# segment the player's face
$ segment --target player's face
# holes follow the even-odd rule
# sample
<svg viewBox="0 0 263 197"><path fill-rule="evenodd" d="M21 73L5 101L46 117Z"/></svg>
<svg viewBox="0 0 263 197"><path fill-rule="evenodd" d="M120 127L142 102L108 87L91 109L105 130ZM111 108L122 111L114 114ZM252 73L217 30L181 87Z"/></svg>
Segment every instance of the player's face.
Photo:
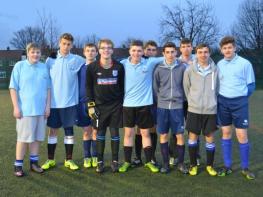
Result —
<svg viewBox="0 0 263 197"><path fill-rule="evenodd" d="M62 38L59 43L60 52L62 55L66 55L69 54L70 51L73 45L74 44L70 41L66 39Z"/></svg>
<svg viewBox="0 0 263 197"><path fill-rule="evenodd" d="M224 56L224 58L228 59L232 59L235 54L236 48L232 43L230 43L223 45L221 48L221 52Z"/></svg>
<svg viewBox="0 0 263 197"><path fill-rule="evenodd" d="M131 46L131 48L129 50L130 55L133 61L138 62L140 61L143 54L143 47L141 46Z"/></svg>
<svg viewBox="0 0 263 197"><path fill-rule="evenodd" d="M166 62L170 64L174 62L176 58L176 49L172 47L166 47L163 53L164 59L165 57Z"/></svg>
<svg viewBox="0 0 263 197"><path fill-rule="evenodd" d="M41 55L41 53L40 49L36 49L32 48L32 50L31 48L27 54L28 58L28 61L33 64L37 63L40 59Z"/></svg>
<svg viewBox="0 0 263 197"><path fill-rule="evenodd" d="M157 48L155 46L149 45L144 49L144 55L148 57L153 57L157 56Z"/></svg>
<svg viewBox="0 0 263 197"><path fill-rule="evenodd" d="M190 43L186 44L181 44L180 48L180 52L181 52L183 56L187 56L191 55L193 48L192 49L192 44Z"/></svg>
<svg viewBox="0 0 263 197"><path fill-rule="evenodd" d="M94 60L96 57L98 53L97 52L96 48L94 47L86 47L84 51L84 55L88 61L94 61Z"/></svg>
<svg viewBox="0 0 263 197"><path fill-rule="evenodd" d="M111 57L113 53L113 48L111 44L105 43L101 43L100 45L99 52L101 56L101 58L106 59L111 59Z"/></svg>
<svg viewBox="0 0 263 197"><path fill-rule="evenodd" d="M203 64L207 64L208 62L208 60L210 56L209 48L205 47L198 49L196 53L196 56L199 63Z"/></svg>

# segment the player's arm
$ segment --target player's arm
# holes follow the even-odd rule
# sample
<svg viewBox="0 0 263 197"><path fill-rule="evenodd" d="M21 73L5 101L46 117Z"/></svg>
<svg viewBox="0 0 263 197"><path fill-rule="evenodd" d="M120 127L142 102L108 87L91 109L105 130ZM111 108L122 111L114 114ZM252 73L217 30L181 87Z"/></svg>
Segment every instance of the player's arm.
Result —
<svg viewBox="0 0 263 197"><path fill-rule="evenodd" d="M158 67L157 67L154 72L153 79L153 91L154 89L153 94L156 101L157 101L157 97L159 90L160 81L159 76L159 72Z"/></svg>
<svg viewBox="0 0 263 197"><path fill-rule="evenodd" d="M123 65L121 65L119 79L121 91L123 95L122 96L124 101L125 84L125 71Z"/></svg>
<svg viewBox="0 0 263 197"><path fill-rule="evenodd" d="M17 93L19 89L19 80L20 76L18 67L20 66L17 64L16 64L13 69L11 76L9 88L10 92L11 99L13 107L13 116L16 118L20 119L22 116L18 102L18 97Z"/></svg>
<svg viewBox="0 0 263 197"><path fill-rule="evenodd" d="M50 113L51 99L51 90L52 89L48 88L47 93L46 105L45 110L45 118L47 119L49 117Z"/></svg>
<svg viewBox="0 0 263 197"><path fill-rule="evenodd" d="M92 66L88 66L87 68L86 75L86 96L88 99L87 105L88 111L88 115L89 113L90 118L94 119L98 119L99 113L96 107L94 95L94 78L92 72L93 71L92 68L93 68Z"/></svg>
<svg viewBox="0 0 263 197"><path fill-rule="evenodd" d="M48 118L50 114L51 102L51 79L49 74L48 65L47 68L49 77L47 81L47 96L46 103L45 112L45 116L46 120Z"/></svg>
<svg viewBox="0 0 263 197"><path fill-rule="evenodd" d="M82 57L78 55L75 55L74 65L71 67L73 68L71 68L74 73L76 73L80 70L82 66L85 62L85 59Z"/></svg>
<svg viewBox="0 0 263 197"><path fill-rule="evenodd" d="M164 61L164 57L151 57L147 59L149 60L147 61L150 61L150 65L153 69L160 63Z"/></svg>
<svg viewBox="0 0 263 197"><path fill-rule="evenodd" d="M190 74L189 76L190 71L191 70L187 69L186 70L184 73L183 84L185 95L188 101L188 97L189 93L191 84L190 78Z"/></svg>
<svg viewBox="0 0 263 197"><path fill-rule="evenodd" d="M182 78L181 83L181 87L183 87L183 82L184 76L186 69L185 65L184 64L184 68L182 72L183 77ZM183 95L185 101L186 97L185 92L183 90Z"/></svg>
<svg viewBox="0 0 263 197"><path fill-rule="evenodd" d="M22 116L22 115L19 108L18 101L17 91L15 89L11 88L10 91L11 98L13 106L13 116L16 118L20 119Z"/></svg>
<svg viewBox="0 0 263 197"><path fill-rule="evenodd" d="M252 65L250 64L252 63L248 63L248 64L245 71L246 76L246 80L248 92L247 95L248 97L252 95L252 94L255 90L256 86L255 81L255 77Z"/></svg>

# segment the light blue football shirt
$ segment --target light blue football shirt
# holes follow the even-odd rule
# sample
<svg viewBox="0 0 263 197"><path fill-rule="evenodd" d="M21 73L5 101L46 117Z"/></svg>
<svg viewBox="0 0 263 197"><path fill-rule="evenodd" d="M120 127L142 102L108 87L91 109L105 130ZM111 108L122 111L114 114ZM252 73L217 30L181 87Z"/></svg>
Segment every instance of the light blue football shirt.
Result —
<svg viewBox="0 0 263 197"><path fill-rule="evenodd" d="M128 58L123 60L120 62L124 65L125 71L125 90L124 101L123 106L128 107L138 107L142 106L151 105L153 104L153 92L152 88L153 72L156 65L164 60L163 56L158 58L152 57L151 57L147 59L143 58L142 57L140 62L139 63L135 65L130 62L130 57Z"/></svg>
<svg viewBox="0 0 263 197"><path fill-rule="evenodd" d="M46 106L47 96L48 89L50 88L50 81L49 72L46 64L39 62L35 64L30 64L29 60L24 60L16 63L13 69L11 76L9 88L11 89L15 89L17 93L18 98L18 102L21 113L22 111L22 116L35 116L44 115Z"/></svg>
<svg viewBox="0 0 263 197"><path fill-rule="evenodd" d="M49 58L45 61L50 70L51 84L51 108L65 108L79 104L78 103L79 98L78 81L78 72L81 67L85 62L85 59L80 56L73 54L69 53L68 55L64 56L61 55L58 50L57 59Z"/></svg>
<svg viewBox="0 0 263 197"><path fill-rule="evenodd" d="M225 97L229 98L233 98L243 96L247 96L248 92L248 88L247 85L251 83L255 83L255 78L253 68L250 62L247 60L237 55L235 55L235 57L231 60L222 59L217 64L219 72L219 83L220 81L219 90L219 94Z"/></svg>
<svg viewBox="0 0 263 197"><path fill-rule="evenodd" d="M194 63L193 62L196 57L195 54L191 54L188 60L186 61L183 60L183 59L181 54L178 59L183 62L187 69L190 65L189 62L190 62Z"/></svg>

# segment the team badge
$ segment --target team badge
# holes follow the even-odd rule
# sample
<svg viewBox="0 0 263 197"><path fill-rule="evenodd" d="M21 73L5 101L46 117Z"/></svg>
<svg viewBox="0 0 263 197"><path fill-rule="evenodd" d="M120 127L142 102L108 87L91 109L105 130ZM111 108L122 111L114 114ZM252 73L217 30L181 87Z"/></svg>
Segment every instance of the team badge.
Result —
<svg viewBox="0 0 263 197"><path fill-rule="evenodd" d="M145 73L148 71L146 66L143 66L142 68L142 72Z"/></svg>
<svg viewBox="0 0 263 197"><path fill-rule="evenodd" d="M96 74L100 76L101 75L103 74L99 72L97 73Z"/></svg>
<svg viewBox="0 0 263 197"><path fill-rule="evenodd" d="M118 70L114 70L113 69L112 74L114 77L118 76Z"/></svg>

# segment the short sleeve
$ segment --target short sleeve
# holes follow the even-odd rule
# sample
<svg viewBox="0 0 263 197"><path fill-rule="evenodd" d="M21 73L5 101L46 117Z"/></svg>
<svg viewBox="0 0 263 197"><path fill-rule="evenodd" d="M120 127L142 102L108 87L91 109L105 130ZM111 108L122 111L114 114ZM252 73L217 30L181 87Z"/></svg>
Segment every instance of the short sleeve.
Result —
<svg viewBox="0 0 263 197"><path fill-rule="evenodd" d="M20 72L20 63L16 63L12 71L11 77L10 80L9 89L14 89L18 91L19 89Z"/></svg>
<svg viewBox="0 0 263 197"><path fill-rule="evenodd" d="M76 57L75 62L75 70L78 72L84 63L85 63L85 59L82 57L78 55L75 55L75 59Z"/></svg>
<svg viewBox="0 0 263 197"><path fill-rule="evenodd" d="M246 65L245 73L246 79L246 84L256 83L255 82L255 77L253 68L251 63L249 61Z"/></svg>
<svg viewBox="0 0 263 197"><path fill-rule="evenodd" d="M146 60L149 61L149 64L152 69L153 69L157 66L156 65L164 61L164 57L151 57Z"/></svg>

